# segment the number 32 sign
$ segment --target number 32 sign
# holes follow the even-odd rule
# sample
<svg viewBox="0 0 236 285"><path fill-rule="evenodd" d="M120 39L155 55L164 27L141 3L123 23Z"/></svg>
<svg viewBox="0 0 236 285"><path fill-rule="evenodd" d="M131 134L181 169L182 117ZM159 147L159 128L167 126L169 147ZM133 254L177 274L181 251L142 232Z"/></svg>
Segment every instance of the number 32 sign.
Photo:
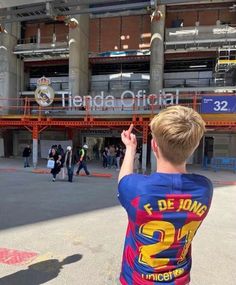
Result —
<svg viewBox="0 0 236 285"><path fill-rule="evenodd" d="M202 99L201 112L204 113L236 113L236 96L203 96Z"/></svg>

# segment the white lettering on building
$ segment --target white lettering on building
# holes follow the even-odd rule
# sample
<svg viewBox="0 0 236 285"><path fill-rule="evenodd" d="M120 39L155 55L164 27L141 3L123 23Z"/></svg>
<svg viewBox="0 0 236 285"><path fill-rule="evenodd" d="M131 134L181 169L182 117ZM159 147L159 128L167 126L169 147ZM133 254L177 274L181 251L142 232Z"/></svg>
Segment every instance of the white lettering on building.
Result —
<svg viewBox="0 0 236 285"><path fill-rule="evenodd" d="M161 106L174 105L179 103L179 94L166 93L154 94L147 95L145 90L138 90L137 94L129 90L127 90L122 93L120 97L116 97L112 95L105 95L103 91L99 94L93 97L89 95L84 96L76 95L72 96L71 93L62 93L61 96L62 103L62 107L69 107L93 109L105 108L109 109L110 108L118 108L127 109L137 107L147 107L151 108L153 106Z"/></svg>

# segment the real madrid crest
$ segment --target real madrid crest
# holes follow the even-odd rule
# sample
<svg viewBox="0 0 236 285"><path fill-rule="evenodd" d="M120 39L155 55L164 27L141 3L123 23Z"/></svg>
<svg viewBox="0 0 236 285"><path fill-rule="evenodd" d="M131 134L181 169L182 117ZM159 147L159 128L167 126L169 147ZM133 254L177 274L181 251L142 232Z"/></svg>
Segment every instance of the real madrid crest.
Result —
<svg viewBox="0 0 236 285"><path fill-rule="evenodd" d="M49 86L51 82L50 83L50 79L49 79L44 76L37 80L37 84L38 86L36 90L35 91L35 99L38 104L43 107L46 107L52 104L54 99L54 90Z"/></svg>

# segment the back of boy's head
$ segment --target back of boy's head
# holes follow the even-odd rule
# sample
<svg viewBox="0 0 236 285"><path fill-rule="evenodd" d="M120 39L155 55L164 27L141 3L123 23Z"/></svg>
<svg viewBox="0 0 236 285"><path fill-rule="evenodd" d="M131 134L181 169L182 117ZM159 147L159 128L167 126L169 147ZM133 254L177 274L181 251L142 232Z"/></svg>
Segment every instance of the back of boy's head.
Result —
<svg viewBox="0 0 236 285"><path fill-rule="evenodd" d="M198 145L205 131L205 123L199 114L195 111L193 109L181 106L172 106L162 111L152 119L150 125L153 137L153 138L157 143L163 157L172 164L177 165L184 163L191 155L194 151Z"/></svg>

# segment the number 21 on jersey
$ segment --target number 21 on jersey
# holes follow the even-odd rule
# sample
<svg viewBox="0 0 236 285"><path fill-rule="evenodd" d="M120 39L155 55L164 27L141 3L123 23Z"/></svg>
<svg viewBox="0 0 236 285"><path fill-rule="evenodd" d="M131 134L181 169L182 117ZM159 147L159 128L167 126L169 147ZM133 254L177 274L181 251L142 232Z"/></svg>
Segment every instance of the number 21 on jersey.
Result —
<svg viewBox="0 0 236 285"><path fill-rule="evenodd" d="M158 254L164 251L169 249L173 244L173 243L177 243L185 237L184 242L183 248L180 254L177 258L179 263L185 260L187 254L193 238L196 232L202 221L193 221L186 224L180 229L176 229L172 223L165 221L151 221L147 223L142 225L141 225L139 229L139 233L144 236L153 240L154 240L154 234L156 231L159 235L158 242L148 245L144 245L139 248L140 251L139 260L140 263L148 265L154 268L160 268L166 266L169 262L170 258L158 258ZM177 235L175 234L177 230ZM152 257L155 255L156 257Z"/></svg>

